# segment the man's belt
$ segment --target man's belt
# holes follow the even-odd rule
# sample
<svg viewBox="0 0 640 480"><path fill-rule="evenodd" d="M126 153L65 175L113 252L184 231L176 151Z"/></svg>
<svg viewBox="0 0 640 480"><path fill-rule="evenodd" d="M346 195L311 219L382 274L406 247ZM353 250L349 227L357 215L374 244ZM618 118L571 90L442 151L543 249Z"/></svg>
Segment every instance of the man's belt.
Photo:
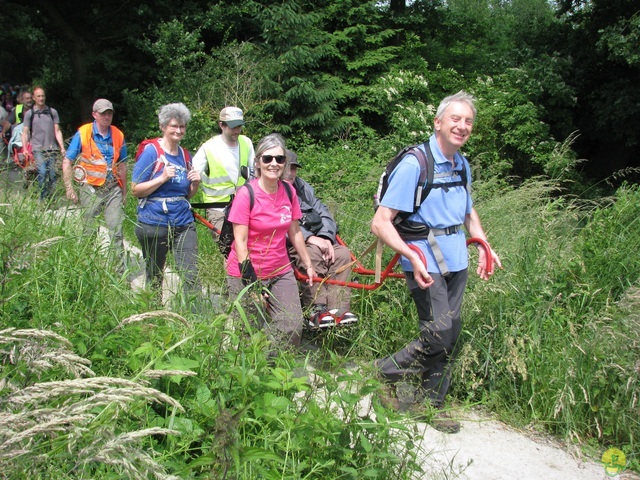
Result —
<svg viewBox="0 0 640 480"><path fill-rule="evenodd" d="M456 225L444 228L430 228L430 231L432 231L434 236L448 235L452 235L456 234L462 230L463 225L461 223L460 225Z"/></svg>
<svg viewBox="0 0 640 480"><path fill-rule="evenodd" d="M205 203L191 203L191 208L203 209L212 208L224 208L231 202L207 202Z"/></svg>

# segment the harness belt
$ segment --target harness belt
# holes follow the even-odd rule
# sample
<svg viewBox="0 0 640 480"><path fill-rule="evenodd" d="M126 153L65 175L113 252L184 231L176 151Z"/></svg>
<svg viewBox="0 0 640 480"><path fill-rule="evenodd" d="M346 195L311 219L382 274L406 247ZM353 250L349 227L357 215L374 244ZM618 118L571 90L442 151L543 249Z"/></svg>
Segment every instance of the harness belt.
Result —
<svg viewBox="0 0 640 480"><path fill-rule="evenodd" d="M224 208L231 202L229 201L227 202L216 202L196 203L192 203L191 206L193 208L203 209L210 208Z"/></svg>
<svg viewBox="0 0 640 480"><path fill-rule="evenodd" d="M430 231L433 232L434 236L448 235L452 235L456 234L462 230L463 226L461 223L460 225L456 225L440 229L441 228L430 228Z"/></svg>
<svg viewBox="0 0 640 480"><path fill-rule="evenodd" d="M144 207L148 201L155 202L162 202L163 213L168 213L168 208L167 203L184 201L188 202L187 198L183 196L177 196L175 197L146 197L139 200L139 204L140 208L144 208Z"/></svg>
<svg viewBox="0 0 640 480"><path fill-rule="evenodd" d="M435 236L452 235L456 234L462 230L463 225L455 225L441 229L439 228L429 228L429 233L427 239L442 276L446 276L450 273L445 261L441 250L438 245Z"/></svg>

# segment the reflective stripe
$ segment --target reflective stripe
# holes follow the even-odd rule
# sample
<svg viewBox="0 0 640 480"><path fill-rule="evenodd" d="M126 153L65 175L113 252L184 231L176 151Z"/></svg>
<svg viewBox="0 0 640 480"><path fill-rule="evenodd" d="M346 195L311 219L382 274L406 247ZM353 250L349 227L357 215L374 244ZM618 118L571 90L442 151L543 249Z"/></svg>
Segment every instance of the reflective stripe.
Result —
<svg viewBox="0 0 640 480"><path fill-rule="evenodd" d="M219 176L215 178L209 178L206 174L201 175L208 180L207 184L214 185L232 182L232 180L230 176Z"/></svg>
<svg viewBox="0 0 640 480"><path fill-rule="evenodd" d="M236 193L236 187L234 186L222 189L215 189L215 190L205 186L203 186L203 190L208 201L212 202L221 201L220 199L225 197L229 197ZM209 200L210 198L215 200Z"/></svg>

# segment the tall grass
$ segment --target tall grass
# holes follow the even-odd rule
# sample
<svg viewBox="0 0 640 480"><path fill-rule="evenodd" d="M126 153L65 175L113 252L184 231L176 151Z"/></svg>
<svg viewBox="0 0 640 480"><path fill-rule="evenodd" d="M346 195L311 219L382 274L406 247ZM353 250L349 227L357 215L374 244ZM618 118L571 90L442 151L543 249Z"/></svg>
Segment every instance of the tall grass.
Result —
<svg viewBox="0 0 640 480"><path fill-rule="evenodd" d="M637 314L640 267L637 253L640 246L640 190L623 186L614 197L588 203L559 196L553 184L535 180L502 196L485 200L479 207L494 248L500 253L505 268L488 283L472 280L466 297L464 345L456 373L460 381L454 383L454 393L461 398L481 402L508 418L541 426L568 439L600 445L613 444L631 453L637 449L638 415L640 333Z"/></svg>
<svg viewBox="0 0 640 480"><path fill-rule="evenodd" d="M597 452L609 444L619 447L634 459L640 432L638 420L640 337L637 309L640 276L640 192L637 186L623 186L611 197L583 199L576 195L581 189L574 169L577 161L565 144L555 150L558 168L554 171L555 179L539 178L530 180L516 188L505 188L505 182L487 178L475 183L476 205L491 243L505 265L486 283L474 276L474 249L471 249L471 273L463 307L463 333L450 396L462 402L482 403L508 421L536 426L583 445L593 445ZM372 211L369 206L379 172L394 150L390 143L378 142L335 146L322 152L314 146L298 154L305 167L298 174L311 181L322 198L335 204L342 235L357 254L365 249L372 237L368 232ZM356 310L361 316L357 353L365 357L391 353L416 336L415 310L402 282L389 281L376 292L354 292ZM631 467L638 468L637 457Z"/></svg>

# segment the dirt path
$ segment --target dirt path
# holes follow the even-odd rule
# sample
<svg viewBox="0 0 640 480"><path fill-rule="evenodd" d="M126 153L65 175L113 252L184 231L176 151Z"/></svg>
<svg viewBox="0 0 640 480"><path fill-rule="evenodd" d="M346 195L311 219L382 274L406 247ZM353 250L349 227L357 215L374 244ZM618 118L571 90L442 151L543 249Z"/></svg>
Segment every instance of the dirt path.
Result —
<svg viewBox="0 0 640 480"><path fill-rule="evenodd" d="M476 412L461 413L462 430L457 434L443 434L424 424L418 424L419 431L424 433L422 446L429 454L425 456L423 466L428 473L423 478L450 478L478 480L590 480L614 478L607 475L602 463L584 457L577 448L572 452L552 438L527 432L518 431L498 421ZM623 472L615 478L627 480L636 480L640 477L629 472ZM442 468L449 473L443 476Z"/></svg>

